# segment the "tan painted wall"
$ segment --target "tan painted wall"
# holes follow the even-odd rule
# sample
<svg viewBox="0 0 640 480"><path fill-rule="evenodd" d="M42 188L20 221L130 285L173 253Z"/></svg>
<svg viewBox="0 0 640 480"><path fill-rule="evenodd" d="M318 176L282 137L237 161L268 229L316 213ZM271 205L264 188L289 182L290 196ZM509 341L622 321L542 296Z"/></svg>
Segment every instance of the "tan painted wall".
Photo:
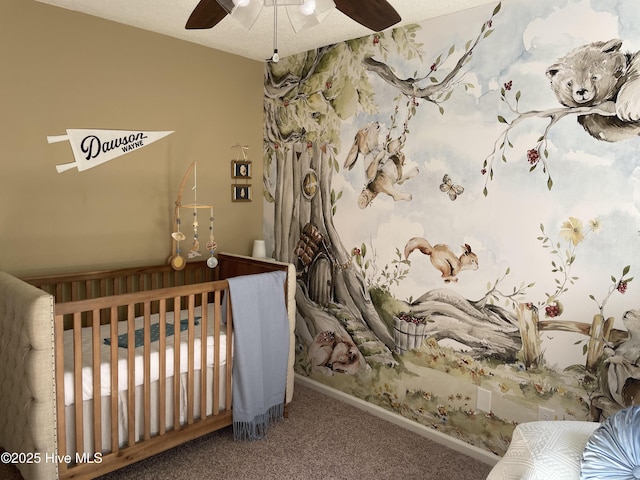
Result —
<svg viewBox="0 0 640 480"><path fill-rule="evenodd" d="M262 237L262 192L263 64L179 40L32 1L1 0L0 15L0 270L20 275L165 262L170 254L173 207L180 182L190 163L197 159L198 203L214 203L214 230L220 251L249 254L253 239ZM87 171L56 173L55 165L74 161L68 142L47 144L47 135L63 135L66 128L94 128L138 130L172 130L176 132L148 146ZM250 146L249 156L253 163L253 202L231 202L231 160L237 156L231 146L237 142ZM208 238L208 216L200 227L200 240ZM187 215L182 227L189 237L191 218ZM190 184L185 190L184 204L192 201Z"/></svg>

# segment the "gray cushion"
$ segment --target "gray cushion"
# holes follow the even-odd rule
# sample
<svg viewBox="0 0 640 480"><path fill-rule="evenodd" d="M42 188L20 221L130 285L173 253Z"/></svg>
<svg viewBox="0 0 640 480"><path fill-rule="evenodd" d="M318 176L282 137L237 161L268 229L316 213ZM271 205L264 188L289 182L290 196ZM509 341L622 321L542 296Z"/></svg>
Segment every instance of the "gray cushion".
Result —
<svg viewBox="0 0 640 480"><path fill-rule="evenodd" d="M640 479L640 406L632 406L617 412L605 420L590 438L584 450L581 465L581 480L595 479L600 480L629 480Z"/></svg>

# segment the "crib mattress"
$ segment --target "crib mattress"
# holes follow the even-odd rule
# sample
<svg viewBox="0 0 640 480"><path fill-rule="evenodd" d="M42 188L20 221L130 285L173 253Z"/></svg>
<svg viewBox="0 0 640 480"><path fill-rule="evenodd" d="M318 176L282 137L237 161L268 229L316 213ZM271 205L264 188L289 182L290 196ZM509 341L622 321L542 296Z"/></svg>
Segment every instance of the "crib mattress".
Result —
<svg viewBox="0 0 640 480"><path fill-rule="evenodd" d="M179 425L185 425L188 416L187 397L188 382L186 373L182 373L178 376L167 378L164 392L166 401L165 414L165 428L169 430L174 428L174 416L177 410ZM83 401L83 408L82 427L83 437L80 453L93 454L96 450L94 443L94 432L97 427L94 408L93 400ZM129 432L129 425L128 392L119 392L117 396L117 416L118 434L117 443L120 449L128 444ZM134 442L142 441L145 429L145 405L143 388L139 386L135 389L133 402L134 406L133 426ZM102 451L110 449L112 439L110 426L112 418L111 397L101 397L101 422L100 435L102 443ZM66 440L66 453L75 456L76 450L75 405L65 406ZM161 394L158 381L150 383L150 421L149 430L153 437L159 432L159 418L158 401ZM202 414L200 396L202 386L200 374L194 376L194 418L201 418ZM226 369L222 369L220 373L220 381L217 388L219 407L224 406L226 390L225 384L226 378ZM206 392L213 392L213 371L209 366L206 376ZM213 399L211 394L206 395L205 415L213 414ZM174 381L178 381L179 399L178 404L174 402Z"/></svg>
<svg viewBox="0 0 640 480"><path fill-rule="evenodd" d="M92 327L84 327L82 331L82 391L83 401L93 399L93 386ZM180 334L180 373L187 373L189 356L194 359L194 370L201 370L201 348L202 342L201 322L194 327L194 354L188 351L188 330L181 331L176 325L173 335ZM74 405L75 398L73 344L73 330L67 330L64 334L65 351L64 386L65 406ZM101 325L100 330L100 355L102 360L100 370L100 395L106 396L111 394L111 369L110 365L111 345L105 344L104 339L110 339L110 325ZM118 347L118 392L125 392L128 388L128 349ZM213 366L215 357L214 350L213 314L214 304L208 304L207 317L206 353L207 366ZM160 375L159 360L159 341L152 341L150 345L150 382L158 381ZM134 383L137 388L144 383L144 346L135 347L135 370ZM166 336L165 360L165 374L167 378L174 377L174 336ZM226 362L226 334L221 333L219 346L218 361L221 368ZM127 321L121 321L118 326L118 335L127 334ZM135 321L135 330L144 329L144 317L137 317ZM167 324L174 325L174 312L167 312L166 317ZM152 314L149 323L153 325L159 323L159 314ZM194 317L202 317L201 307L196 307ZM180 320L188 319L188 311L181 311Z"/></svg>

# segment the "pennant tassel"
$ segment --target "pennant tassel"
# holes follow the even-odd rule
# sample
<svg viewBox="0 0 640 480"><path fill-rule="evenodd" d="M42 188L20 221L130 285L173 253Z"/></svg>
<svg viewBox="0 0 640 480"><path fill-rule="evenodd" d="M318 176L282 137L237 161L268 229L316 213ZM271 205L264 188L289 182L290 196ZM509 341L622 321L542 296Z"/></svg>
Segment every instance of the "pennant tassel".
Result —
<svg viewBox="0 0 640 480"><path fill-rule="evenodd" d="M69 140L69 135L58 135L56 136L47 136L47 140L49 144L54 143L63 142L61 141Z"/></svg>
<svg viewBox="0 0 640 480"><path fill-rule="evenodd" d="M58 173L61 173L76 167L78 166L77 162L73 162L64 164L58 165L56 165L56 169Z"/></svg>

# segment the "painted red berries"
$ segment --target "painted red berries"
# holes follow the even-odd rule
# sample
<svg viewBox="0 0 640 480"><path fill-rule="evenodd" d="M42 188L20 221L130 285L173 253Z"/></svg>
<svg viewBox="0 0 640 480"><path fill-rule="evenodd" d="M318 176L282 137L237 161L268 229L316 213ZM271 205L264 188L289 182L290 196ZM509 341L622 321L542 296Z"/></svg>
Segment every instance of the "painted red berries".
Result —
<svg viewBox="0 0 640 480"><path fill-rule="evenodd" d="M409 313L400 313L397 318L408 323L412 323L417 325L421 324L425 324L425 319L423 318L417 317Z"/></svg>
<svg viewBox="0 0 640 480"><path fill-rule="evenodd" d="M560 307L556 304L552 304L554 305L547 305L545 308L545 315L548 317L553 318L559 315L560 313Z"/></svg>

